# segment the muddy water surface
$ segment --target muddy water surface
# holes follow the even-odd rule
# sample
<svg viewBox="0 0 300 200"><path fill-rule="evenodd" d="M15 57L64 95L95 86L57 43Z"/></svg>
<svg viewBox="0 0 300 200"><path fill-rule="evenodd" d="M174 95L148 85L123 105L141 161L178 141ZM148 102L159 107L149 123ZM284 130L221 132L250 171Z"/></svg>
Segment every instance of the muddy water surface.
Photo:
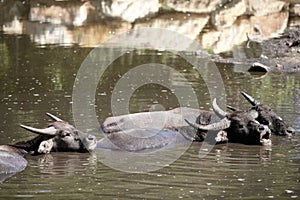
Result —
<svg viewBox="0 0 300 200"><path fill-rule="evenodd" d="M46 155L32 157L28 156L29 165L25 170L5 180L0 186L0 199L7 199L126 199L266 199L270 198L279 199L299 198L300 192L299 174L300 161L299 134L292 139L277 137L273 137L273 145L271 149L266 149L260 146L249 146L238 144L230 144L218 145L208 152L199 151L202 143L195 143L175 162L157 171L137 174L128 173L116 170L104 165L97 157L102 153L96 151L96 155L69 153L53 153ZM49 121L44 112L51 112L72 123L72 91L74 82L78 69L85 58L92 49L75 46L67 48L53 45L42 48L35 46L26 35L10 35L0 34L0 84L1 114L0 118L1 144L22 140L32 135L18 127L20 123L43 128ZM248 103L241 97L240 92L245 91L254 96L260 101L273 107L276 112L300 133L300 73L271 73L259 79L252 77L243 66L217 65L224 82L228 104L245 109L249 107ZM146 50L136 50L127 53L111 64L99 83L96 94L96 113L100 122L112 114L111 94L118 80L128 71L135 66L145 63L160 63L171 66L184 76L186 80L178 78L178 74L173 74L166 69L165 73L169 80L177 87L184 87L192 85L198 98L199 106L204 109L210 109L211 101L206 84L200 76L196 74L189 64L180 57L169 52L165 52ZM169 109L179 106L179 101L176 96L176 92L156 84L147 84L135 91L130 99L129 112ZM183 97L185 103L196 100Z"/></svg>

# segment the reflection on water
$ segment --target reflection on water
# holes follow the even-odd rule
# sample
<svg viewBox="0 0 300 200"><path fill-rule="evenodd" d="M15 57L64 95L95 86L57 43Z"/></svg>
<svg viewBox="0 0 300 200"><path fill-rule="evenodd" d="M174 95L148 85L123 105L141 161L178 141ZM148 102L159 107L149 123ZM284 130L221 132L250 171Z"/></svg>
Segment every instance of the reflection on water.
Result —
<svg viewBox="0 0 300 200"><path fill-rule="evenodd" d="M175 162L155 172L140 174L133 174L117 171L106 166L98 160L93 155L72 153L56 153L33 157L26 157L29 163L28 167L23 171L8 179L0 187L0 198L6 199L23 198L46 199L94 199L98 198L143 199L172 199L176 198L199 199L236 199L240 198L257 199L273 198L282 199L299 198L299 169L300 165L299 142L299 134L291 139L274 136L272 149L265 149L260 146L249 146L238 144L227 144L215 146L211 152L199 151L202 143L193 143L187 151ZM43 128L49 121L44 113L51 112L72 123L72 89L76 74L81 64L91 49L74 46L66 48L57 46L46 45L44 49L35 47L28 36L17 36L1 34L0 47L0 82L1 116L0 124L1 144L22 140L32 135L17 126L21 123ZM254 79L244 70L237 70L235 73L232 65L218 65L227 93L227 103L246 110L250 105L238 94L242 91L246 91L258 99L274 108L276 112L299 132L300 128L299 114L300 110L300 73L271 73L261 79ZM160 63L173 67L189 81L185 82L176 74L171 74L166 70L166 75L175 86L182 87L191 84L203 109L210 109L211 101L204 82L184 59L170 52L143 50L135 50L125 54L110 65L98 86L96 98L96 108L99 120L103 121L106 117L112 115L110 98L116 82L129 70L144 63ZM136 112L152 110L157 105L161 109L170 109L178 106L178 100L174 95L174 91L156 84L147 84L135 91L130 101L130 112ZM101 152L97 152L97 156L101 156Z"/></svg>
<svg viewBox="0 0 300 200"><path fill-rule="evenodd" d="M242 197L252 199L276 198L283 199L298 198L299 192L299 181L298 177L299 159L295 150L295 145L292 141L279 139L275 143L275 147L272 151L266 150L259 146L248 146L236 144L218 145L204 158L199 159L199 152L200 144L196 143L174 163L158 171L145 174L131 174L110 169L99 162L95 163L93 157L86 154L74 154L54 153L50 156L42 156L30 158L30 166L23 172L11 178L0 186L1 190L0 194L1 198L30 197L48 199L59 199L66 198L70 199L95 198L148 199L174 198L203 199L217 199L221 198L230 199L236 199Z"/></svg>
<svg viewBox="0 0 300 200"><path fill-rule="evenodd" d="M108 1L54 1L50 0L20 1L16 0L10 1L5 0L0 2L0 12L3 13L0 17L0 29L8 34L25 34L29 36L31 40L42 47L48 44L56 44L64 46L69 46L74 44L78 44L83 46L94 47L106 40L124 32L142 27L164 28L178 32L193 40L200 39L200 43L203 48L212 50L216 53L224 52L230 50L235 46L247 40L246 33L253 39L260 40L277 36L283 32L286 28L300 24L299 20L300 6L299 2L291 0L287 1L271 0L262 1L252 0L216 0L205 2L196 0L192 0L188 3L184 1L179 1L175 3L171 0L125 1L112 0Z"/></svg>

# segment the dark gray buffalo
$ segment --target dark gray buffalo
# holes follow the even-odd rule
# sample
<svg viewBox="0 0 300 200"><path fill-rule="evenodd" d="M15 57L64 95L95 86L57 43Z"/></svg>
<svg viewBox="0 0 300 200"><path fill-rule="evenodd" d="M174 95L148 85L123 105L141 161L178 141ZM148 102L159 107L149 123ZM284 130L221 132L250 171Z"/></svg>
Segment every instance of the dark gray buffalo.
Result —
<svg viewBox="0 0 300 200"><path fill-rule="evenodd" d="M48 153L51 151L67 151L84 152L88 152L95 149L97 141L95 136L86 134L79 131L68 123L51 114L47 113L48 116L52 118L55 122L51 123L47 128L41 129L31 127L23 125L21 127L39 135L32 139L25 141L18 142L14 144L6 145L0 145L0 174L13 174L17 172L22 171L27 165L27 161L23 157L28 154L37 154Z"/></svg>
<svg viewBox="0 0 300 200"><path fill-rule="evenodd" d="M57 151L61 152L66 151L83 152L87 152L95 149L97 141L95 136L84 133L78 130L73 126L57 117L49 113L46 114L54 120L48 127L43 129L35 128L23 125L19 125L23 128L34 133L38 134L40 135L30 141L22 142L18 143L13 146L15 147L22 148L28 151L34 151L34 153L48 153L51 151ZM29 149L26 147L29 146Z"/></svg>
<svg viewBox="0 0 300 200"><path fill-rule="evenodd" d="M272 133L272 134L277 135L283 136L287 135L290 136L295 133L295 129L294 129L286 124L281 117L276 114L268 105L262 104L258 101L248 94L244 92L242 92L242 94L251 105L254 106L248 111L253 111L251 110L257 111L258 115L257 119L261 124L268 125Z"/></svg>
<svg viewBox="0 0 300 200"><path fill-rule="evenodd" d="M216 142L230 142L241 143L251 145L271 145L271 132L268 126L262 124L257 121L258 113L257 111L253 110L245 112L246 111L235 111L232 113L227 113L219 108L216 102L215 98L212 105L214 112L221 120L218 122L209 124L213 115L214 114L202 113L197 117L196 123L193 123L188 120L185 121L191 126L197 129L197 134L198 138L203 138L206 131L218 131Z"/></svg>

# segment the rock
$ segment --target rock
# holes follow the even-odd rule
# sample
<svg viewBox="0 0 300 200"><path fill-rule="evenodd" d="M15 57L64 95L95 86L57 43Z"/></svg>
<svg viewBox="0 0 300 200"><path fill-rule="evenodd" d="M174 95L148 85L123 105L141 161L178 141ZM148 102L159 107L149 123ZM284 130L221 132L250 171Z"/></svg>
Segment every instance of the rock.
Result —
<svg viewBox="0 0 300 200"><path fill-rule="evenodd" d="M218 53L228 51L232 49L234 45L240 44L242 42L247 40L246 34L252 31L250 23L250 21L246 19L240 19L235 22L232 26L216 31L207 32L203 33L200 34L200 39L202 47L206 49L212 49L214 53Z"/></svg>
<svg viewBox="0 0 300 200"><path fill-rule="evenodd" d="M251 72L268 72L270 71L270 67L267 66L257 62L253 63L251 67L248 71Z"/></svg>
<svg viewBox="0 0 300 200"><path fill-rule="evenodd" d="M190 1L182 0L162 0L161 3L162 4L166 5L171 8L177 11L182 12L201 13L208 13L216 10L223 2L223 0L188 0Z"/></svg>
<svg viewBox="0 0 300 200"><path fill-rule="evenodd" d="M283 69L283 65L279 64L277 64L274 66L278 69Z"/></svg>
<svg viewBox="0 0 300 200"><path fill-rule="evenodd" d="M200 38L202 46L207 49L212 49L214 53L219 53L231 50L234 46L242 43L243 42L247 41L247 33L251 39L259 40L266 39L271 37L275 37L284 32L287 27L289 17L289 13L287 12L274 13L266 16L253 16L249 19L245 18L239 18L234 15L224 15L228 12L223 12L223 14L218 16L222 18L225 22L224 23L218 22L217 30L212 30L208 32L200 33Z"/></svg>
<svg viewBox="0 0 300 200"><path fill-rule="evenodd" d="M42 46L48 44L54 44L67 45L78 44L84 47L94 47L98 46L102 42L104 42L116 35L123 33L131 29L131 24L124 22L113 22L107 24L97 23L71 29L63 25L56 25L48 23L24 22L24 26L22 30L22 34L27 34L31 36L31 40L35 42L35 44Z"/></svg>
<svg viewBox="0 0 300 200"><path fill-rule="evenodd" d="M176 32L188 37L192 40L196 39L206 24L208 23L209 17L208 15L187 14L181 13L175 13L173 14L169 14L157 16L158 17L142 22L137 22L134 27L134 28L145 27L160 28L164 28L172 31L176 31Z"/></svg>
<svg viewBox="0 0 300 200"><path fill-rule="evenodd" d="M31 21L48 22L54 24L59 24L72 26L72 25L76 26L80 26L84 24L85 23L87 23L89 18L97 18L99 14L97 11L95 6L91 4L92 3L88 1L83 3L82 2L78 3L60 4L53 2L52 6L42 5L38 2L32 5L30 11L29 16L29 20Z"/></svg>
<svg viewBox="0 0 300 200"><path fill-rule="evenodd" d="M265 1L259 0L249 0L249 12L256 16L265 16L271 14L280 12L284 10L284 8L288 9L288 5L290 5L286 2L277 0L263 0Z"/></svg>
<svg viewBox="0 0 300 200"><path fill-rule="evenodd" d="M271 69L271 68L261 63L258 62L254 62L256 63L253 63L251 67L248 70L248 71L253 78L259 79L264 78ZM266 140L262 139L262 144L266 146L270 146L271 144L271 140Z"/></svg>
<svg viewBox="0 0 300 200"><path fill-rule="evenodd" d="M300 4L292 4L291 7L290 12L291 10L291 15L300 16Z"/></svg>
<svg viewBox="0 0 300 200"><path fill-rule="evenodd" d="M4 32L6 32L8 34L22 34L23 32L23 23L22 21L17 19L17 17L15 17L12 21L4 24L2 28Z"/></svg>
<svg viewBox="0 0 300 200"><path fill-rule="evenodd" d="M117 17L129 22L133 22L137 20L145 17L149 15L157 13L159 10L159 1L157 0L125 0L127 1L121 0L113 0L111 1L103 1L102 10L103 14L106 16L113 17Z"/></svg>
<svg viewBox="0 0 300 200"><path fill-rule="evenodd" d="M218 27L228 27L233 25L237 19L237 17L241 16L241 15L245 14L247 9L245 0L243 0L235 4L231 7L226 9L221 10L215 17L215 25Z"/></svg>
<svg viewBox="0 0 300 200"><path fill-rule="evenodd" d="M264 38L277 37L281 32L282 34L287 27L289 17L289 13L287 12L281 12L279 13L275 13L264 16L253 16L250 18L251 22L251 26L258 32L255 34L258 34Z"/></svg>
<svg viewBox="0 0 300 200"><path fill-rule="evenodd" d="M127 22L115 22L111 22L106 24L103 24L99 23L87 26L82 27L78 27L77 29L72 30L72 38L74 39L74 43L76 43L80 45L80 46L89 47L95 47L102 43L103 42L105 42L110 39L129 30L131 30L131 24Z"/></svg>
<svg viewBox="0 0 300 200"><path fill-rule="evenodd" d="M0 1L0 25L10 22L16 19L23 19L27 17L29 10L29 3L25 1L24 2L18 1Z"/></svg>

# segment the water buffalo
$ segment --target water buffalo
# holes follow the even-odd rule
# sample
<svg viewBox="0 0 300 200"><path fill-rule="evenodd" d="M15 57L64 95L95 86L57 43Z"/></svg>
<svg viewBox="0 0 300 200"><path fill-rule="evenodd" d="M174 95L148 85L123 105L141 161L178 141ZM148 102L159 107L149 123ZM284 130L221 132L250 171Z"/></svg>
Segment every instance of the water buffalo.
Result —
<svg viewBox="0 0 300 200"><path fill-rule="evenodd" d="M232 113L227 113L219 108L216 102L216 99L214 99L212 107L216 115L222 119L218 122L210 124L206 123L209 122L212 114L207 117L207 112L203 117L201 113L194 124L188 120L185 120L189 125L197 129L197 135L202 135L207 131L219 131L216 138L216 142L231 142L247 144L252 145L260 145L258 144L267 145L271 145L271 132L268 126L261 124L257 121L258 113L257 111L253 110L245 112L246 111L235 111Z"/></svg>
<svg viewBox="0 0 300 200"><path fill-rule="evenodd" d="M166 111L144 112L111 117L107 118L101 125L100 129L104 136L104 138L98 141L97 148L116 149L121 149L129 151L135 151L153 148L158 148L182 142L187 142L194 141L197 136L195 129L187 124L184 120L185 119L193 121L202 113L211 113L207 111L191 108L181 107Z"/></svg>
<svg viewBox="0 0 300 200"><path fill-rule="evenodd" d="M175 144L186 142L190 142L190 138L188 138L182 133L175 130L165 129L161 130L157 129L141 128L136 129L130 129L116 132L108 133L104 134L104 138L98 141L96 148L113 150L117 150L132 151L132 152L137 151L163 148L167 146L172 146Z"/></svg>
<svg viewBox="0 0 300 200"><path fill-rule="evenodd" d="M277 115L268 105L262 104L258 101L248 94L244 92L241 92L242 94L249 103L253 106L250 110L251 112L252 110L257 111L258 115L257 119L261 124L268 125L272 133L275 135L285 136L286 135L290 136L295 133L295 129L292 129L294 128L288 126L282 119L282 118Z"/></svg>
<svg viewBox="0 0 300 200"><path fill-rule="evenodd" d="M203 141L206 137L206 132L209 130L220 130L217 135L216 140L218 142L230 141L231 142L238 142L248 144L270 144L270 139L271 135L268 126L260 124L256 119L258 115L256 111L246 112L240 111L236 111L230 114L226 114L218 108L214 100L213 106L214 112L190 108L178 108L167 111L163 111L138 113L113 117L107 118L103 123L101 127L102 132L108 135L112 138L117 134L123 137L122 139L118 139L118 144L122 144L122 140L134 141L134 139L129 139L122 135L122 133L137 129L151 129L162 130L159 134L166 134L162 131L172 131L177 134L181 135L186 139L197 141ZM217 124L209 125L213 118L221 115L222 118L227 117ZM219 127L212 127L216 125ZM198 128L202 125L201 129ZM113 140L112 143L116 143ZM166 139L161 141L166 141Z"/></svg>
<svg viewBox="0 0 300 200"><path fill-rule="evenodd" d="M183 107L179 107L171 110L163 111L143 112L123 115L110 117L106 118L105 120L101 125L101 131L105 133L112 133L132 129L146 128L153 129L169 129L181 127L186 125L185 118L193 122L201 113L210 111L199 110L199 109Z"/></svg>
<svg viewBox="0 0 300 200"><path fill-rule="evenodd" d="M20 147L27 150L26 145L28 146L29 143L30 151L37 151L37 153L48 153L51 151L61 151L59 152L66 151L87 152L95 149L97 141L95 136L84 133L78 130L67 122L66 122L55 116L49 113L46 114L56 122L51 123L47 128L41 129L31 127L23 125L20 125L21 127L34 133L40 134L37 137L30 141L25 141L26 144L22 147L21 143L14 145ZM36 148L38 144L38 149L32 149L34 147Z"/></svg>
<svg viewBox="0 0 300 200"><path fill-rule="evenodd" d="M27 166L27 162L24 156L28 154L36 155L37 154L47 153L51 151L66 151L87 152L95 149L97 141L95 136L86 134L79 131L71 125L55 116L51 114L47 113L48 116L52 118L55 122L51 123L48 127L43 129L39 129L23 125L19 125L23 128L32 132L39 134L39 135L29 140L18 142L14 144L4 145L0 145L0 181L3 180L10 176L6 176L2 179L2 175L9 174L15 174L15 173L23 170Z"/></svg>

